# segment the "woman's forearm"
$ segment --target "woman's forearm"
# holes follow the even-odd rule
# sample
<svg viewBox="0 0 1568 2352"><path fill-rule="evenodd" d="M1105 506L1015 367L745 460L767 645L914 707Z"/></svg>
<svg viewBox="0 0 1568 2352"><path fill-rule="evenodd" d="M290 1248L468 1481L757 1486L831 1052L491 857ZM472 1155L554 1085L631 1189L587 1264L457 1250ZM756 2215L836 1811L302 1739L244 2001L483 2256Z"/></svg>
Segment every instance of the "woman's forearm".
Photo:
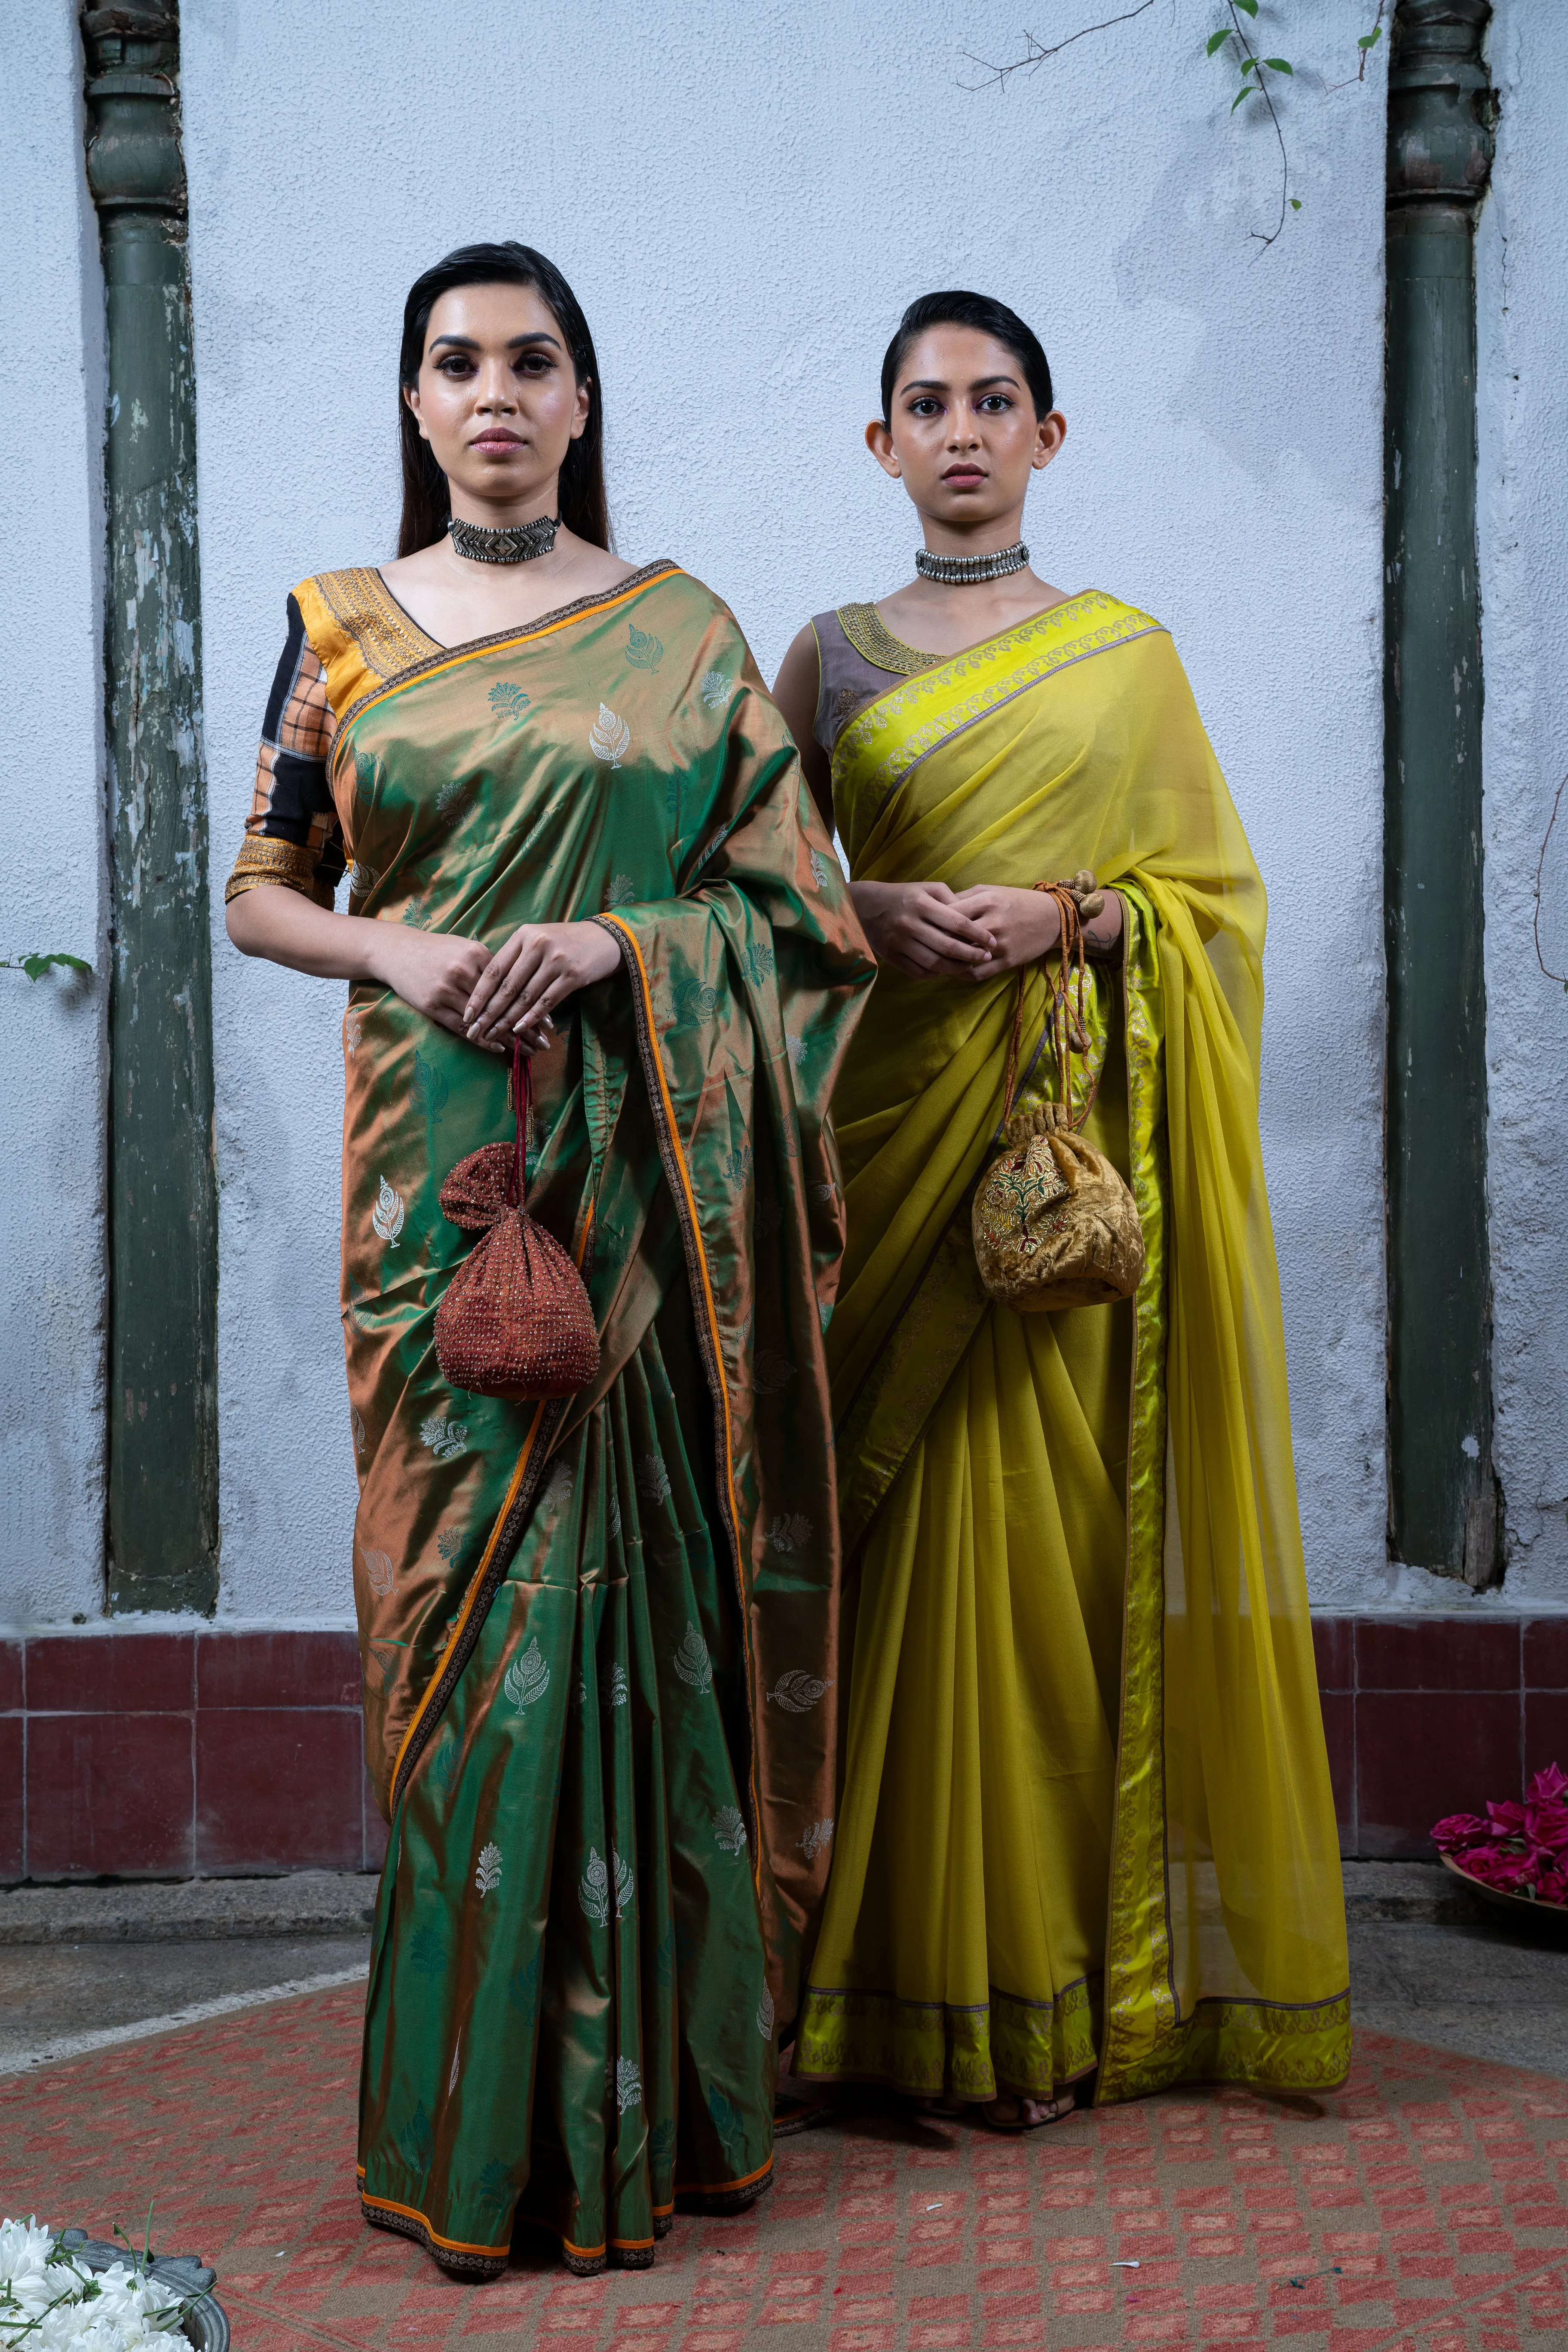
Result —
<svg viewBox="0 0 1568 2352"><path fill-rule="evenodd" d="M342 914L322 908L299 891L274 884L252 888L230 901L225 914L229 939L243 954L265 958L310 975L359 982L384 982L379 952L386 928L373 919Z"/></svg>

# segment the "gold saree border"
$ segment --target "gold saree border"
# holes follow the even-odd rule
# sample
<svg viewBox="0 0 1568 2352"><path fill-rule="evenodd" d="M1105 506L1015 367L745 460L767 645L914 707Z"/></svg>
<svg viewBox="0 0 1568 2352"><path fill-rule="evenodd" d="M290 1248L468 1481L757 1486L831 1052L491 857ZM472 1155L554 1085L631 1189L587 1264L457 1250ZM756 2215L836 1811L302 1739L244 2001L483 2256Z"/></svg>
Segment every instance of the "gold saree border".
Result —
<svg viewBox="0 0 1568 2352"><path fill-rule="evenodd" d="M1153 907L1141 890L1124 882L1118 885L1129 919L1123 976L1131 1180L1145 1240L1145 1270L1137 1293L1129 1438L1121 1704L1117 1749L1105 1963L1105 2003L1096 2105L1142 2096L1183 2080L1234 2081L1286 2091L1331 2090L1344 2081L1351 2060L1349 1990L1304 2005L1239 1995L1201 1995L1183 2015L1173 1969L1164 1752L1165 1526L1167 1507L1168 1180L1164 1147L1163 1008Z"/></svg>
<svg viewBox="0 0 1568 2352"><path fill-rule="evenodd" d="M860 828L863 839L879 820L892 793L929 753L1058 671L1144 635L1165 633L1155 618L1105 593L1085 591L1002 634L942 662L875 699L844 727L832 758L831 779L836 803L849 763L860 763L856 795L878 796ZM980 682L961 691L972 678Z"/></svg>
<svg viewBox="0 0 1568 2352"><path fill-rule="evenodd" d="M1130 1176L1144 1239L1146 1263L1134 1299L1134 1339L1129 1415L1121 1695L1116 1759L1105 1958L1105 2000L1097 2105L1130 2095L1131 2076L1141 2053L1177 2029L1178 2011L1171 1968L1163 1759L1164 1543L1166 1499L1168 1305L1163 1009L1152 908L1141 891L1119 885L1124 910L1123 1019L1128 1095Z"/></svg>
<svg viewBox="0 0 1568 2352"><path fill-rule="evenodd" d="M665 559L643 567L612 589L581 598L542 615L527 625L449 647L440 647L377 683L350 703L339 719L331 757L330 780L335 777L347 747L348 729L368 711L417 683L489 653L518 646L554 634L593 612L609 612L666 579L682 576L682 568ZM384 584L382 593L395 604Z"/></svg>
<svg viewBox="0 0 1568 2352"><path fill-rule="evenodd" d="M733 1564L745 1661L750 1726L748 1786L752 1807L752 1874L760 1902L762 1895L763 1809L759 1776L759 1745L756 1728L756 1681L749 1606L740 1538L741 1517L734 1486L731 1404L712 1284L690 1174L678 1129L672 1099L657 1038L651 986L638 941L631 929L612 913L591 918L614 935L634 983L632 993L640 1056L650 1088L650 1101L659 1149L677 1213L696 1305L702 1310L694 1319L710 1393L718 1409L715 1434L721 1466L720 1501Z"/></svg>

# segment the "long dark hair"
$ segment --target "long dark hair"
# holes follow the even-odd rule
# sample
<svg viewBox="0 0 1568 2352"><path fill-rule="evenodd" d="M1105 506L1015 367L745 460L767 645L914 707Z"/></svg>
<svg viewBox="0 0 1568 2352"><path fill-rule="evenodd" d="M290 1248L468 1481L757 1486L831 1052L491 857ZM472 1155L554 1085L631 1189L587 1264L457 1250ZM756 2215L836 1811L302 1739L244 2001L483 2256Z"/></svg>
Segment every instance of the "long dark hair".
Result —
<svg viewBox="0 0 1568 2352"><path fill-rule="evenodd" d="M586 320L572 289L558 268L538 251L515 241L472 244L457 248L416 280L406 298L399 363L399 433L403 496L397 554L404 558L438 541L446 532L451 511L448 483L403 394L416 386L431 311L439 296L460 286L506 282L536 291L552 313L565 341L579 386L589 385L591 407L583 434L570 443L559 478L559 510L564 525L583 539L608 551L611 540L604 478L602 397L595 352Z"/></svg>
<svg viewBox="0 0 1568 2352"><path fill-rule="evenodd" d="M900 371L910 349L921 335L938 325L954 324L986 333L1012 352L1021 367L1038 417L1045 417L1054 406L1051 377L1044 349L1033 331L1010 308L993 298L961 289L919 297L908 306L885 355L881 373L882 420L890 426L892 400Z"/></svg>

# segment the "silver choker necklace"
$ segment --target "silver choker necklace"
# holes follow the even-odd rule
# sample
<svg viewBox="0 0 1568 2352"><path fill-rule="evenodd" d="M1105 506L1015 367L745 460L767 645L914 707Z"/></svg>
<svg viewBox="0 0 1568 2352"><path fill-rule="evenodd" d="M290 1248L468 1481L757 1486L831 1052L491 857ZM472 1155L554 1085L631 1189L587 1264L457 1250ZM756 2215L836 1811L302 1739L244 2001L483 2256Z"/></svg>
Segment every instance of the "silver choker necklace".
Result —
<svg viewBox="0 0 1568 2352"><path fill-rule="evenodd" d="M542 517L518 525L498 529L482 527L452 516L447 526L455 552L468 560L483 563L510 565L523 562L552 551L561 518Z"/></svg>
<svg viewBox="0 0 1568 2352"><path fill-rule="evenodd" d="M1021 541L1008 548L984 555L969 557L937 554L923 547L917 551L915 558L916 570L921 576L942 584L972 584L998 579L1024 568L1030 559L1027 546Z"/></svg>

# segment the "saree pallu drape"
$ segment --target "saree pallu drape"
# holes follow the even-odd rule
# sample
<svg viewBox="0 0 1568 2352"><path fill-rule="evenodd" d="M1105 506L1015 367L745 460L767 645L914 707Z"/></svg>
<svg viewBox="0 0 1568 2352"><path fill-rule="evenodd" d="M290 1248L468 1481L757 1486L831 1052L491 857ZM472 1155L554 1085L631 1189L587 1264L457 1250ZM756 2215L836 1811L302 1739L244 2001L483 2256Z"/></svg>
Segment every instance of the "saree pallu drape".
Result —
<svg viewBox="0 0 1568 2352"><path fill-rule="evenodd" d="M1124 966L1095 977L1080 1110L1131 1183L1146 1238L1147 1267L1131 1306L1026 1318L991 1305L979 1285L969 1226L973 1187L996 1143L1016 980L979 986L881 972L835 1103L848 1207L847 1256L829 1342L847 1588L858 1590L834 1874L805 2005L795 2070L981 2098L1002 2087L1038 2096L1098 2065L1097 2098L1114 2101L1184 2079L1232 2080L1297 2090L1337 2084L1350 2061L1348 1970L1336 1830L1317 1692L1293 1477L1279 1294L1258 1129L1265 893L1169 636L1150 616L1092 592L890 688L847 724L833 754L834 802L856 879L1027 886L1088 866L1123 898ZM1044 981L1027 981L1025 1036L1043 1037ZM1041 1055L1028 1079L1037 1097L1056 1091Z"/></svg>
<svg viewBox="0 0 1568 2352"><path fill-rule="evenodd" d="M501 943L520 922L595 919L617 940L623 966L558 1014L559 1043L537 1061L531 1212L577 1255L601 1329L601 1374L581 1396L526 1404L455 1391L436 1358L434 1313L471 1239L441 1215L438 1187L458 1160L510 1133L506 1063L427 1021L388 990L356 986L344 1024L343 1316L360 1492L354 1549L369 1770L392 1830L374 1931L361 2094L360 2180L367 2219L418 2237L448 2266L485 2274L505 2263L515 2214L552 2230L574 2268L647 2261L679 2195L721 2209L768 2185L777 2035L794 2014L804 1944L819 1905L832 1816L837 1504L822 1340L837 1287L844 1211L827 1100L871 964L791 745L730 616L700 584L666 564L523 630L448 651L425 641L371 572L328 574L296 591L338 718L330 781L351 856L353 912Z"/></svg>

